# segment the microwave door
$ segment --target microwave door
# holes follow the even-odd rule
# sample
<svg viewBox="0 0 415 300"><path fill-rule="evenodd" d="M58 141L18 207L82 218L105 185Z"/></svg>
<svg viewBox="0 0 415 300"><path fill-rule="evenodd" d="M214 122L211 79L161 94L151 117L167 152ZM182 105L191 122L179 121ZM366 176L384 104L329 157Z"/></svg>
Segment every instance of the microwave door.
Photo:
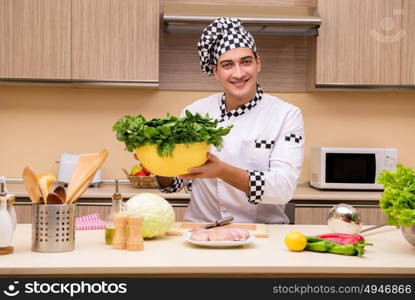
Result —
<svg viewBox="0 0 415 300"><path fill-rule="evenodd" d="M360 184L374 184L376 177L376 157L374 153L326 153L326 183Z"/></svg>

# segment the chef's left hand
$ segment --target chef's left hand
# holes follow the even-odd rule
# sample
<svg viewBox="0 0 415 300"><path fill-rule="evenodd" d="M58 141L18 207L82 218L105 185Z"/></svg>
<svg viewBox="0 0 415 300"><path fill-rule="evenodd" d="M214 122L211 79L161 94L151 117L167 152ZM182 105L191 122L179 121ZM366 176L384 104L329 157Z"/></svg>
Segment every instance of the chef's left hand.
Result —
<svg viewBox="0 0 415 300"><path fill-rule="evenodd" d="M208 159L205 163L205 164L199 167L188 169L189 174L180 175L179 177L183 179L206 178L216 178L220 176L222 172L224 165L224 163L214 155L210 153L208 153Z"/></svg>

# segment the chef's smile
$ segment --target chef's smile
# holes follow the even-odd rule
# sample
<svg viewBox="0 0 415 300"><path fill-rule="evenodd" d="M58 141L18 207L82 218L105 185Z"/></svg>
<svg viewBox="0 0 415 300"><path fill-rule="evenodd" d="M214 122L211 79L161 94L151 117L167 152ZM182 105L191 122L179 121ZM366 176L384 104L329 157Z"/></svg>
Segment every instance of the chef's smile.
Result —
<svg viewBox="0 0 415 300"><path fill-rule="evenodd" d="M213 69L214 76L224 86L227 102L227 107L230 103L234 103L237 106L245 103L253 98L256 92L257 74L261 69L260 58L255 56L252 50L248 48L237 48L224 52L218 59L218 63Z"/></svg>
<svg viewBox="0 0 415 300"><path fill-rule="evenodd" d="M230 83L234 85L236 88L241 89L245 87L247 82L251 79L250 78L246 78L248 79L244 79L239 81L230 81Z"/></svg>

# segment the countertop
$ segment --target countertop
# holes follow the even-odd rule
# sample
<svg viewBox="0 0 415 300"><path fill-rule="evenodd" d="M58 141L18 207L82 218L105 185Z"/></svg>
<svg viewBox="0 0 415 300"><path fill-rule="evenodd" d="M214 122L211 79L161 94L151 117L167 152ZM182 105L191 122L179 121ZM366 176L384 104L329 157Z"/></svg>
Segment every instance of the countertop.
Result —
<svg viewBox="0 0 415 300"><path fill-rule="evenodd" d="M378 201L381 195L381 191L327 191L329 190L322 191L303 184L297 187L292 200L318 200L327 201L325 200L334 201ZM162 193L156 189L138 189L128 183L122 183L119 187L124 199L128 199L139 193L149 192L158 194L167 199L177 199L190 200L190 193L183 189L179 192L170 194ZM110 198L115 191L114 184L110 183L105 183L98 187L90 187L80 199L101 199ZM28 197L28 196L23 184L24 183L7 183L8 191L18 197Z"/></svg>
<svg viewBox="0 0 415 300"><path fill-rule="evenodd" d="M144 251L115 250L104 244L104 230L76 231L76 246L74 251L62 253L39 253L31 251L31 224L20 224L15 231L13 245L16 251L12 254L0 256L0 276L60 274L64 275L77 274L127 274L139 276L154 274L164 275L177 274L192 276L222 276L231 276L236 274L260 275L276 275L317 276L322 273L324 276L354 274L380 276L408 274L415 277L415 248L405 241L399 229L390 226L378 229L365 235L366 239L375 245L366 247L367 251L363 257L335 255L326 253L302 252L290 252L284 245L284 237L288 232L297 231L310 235L328 232L327 225L268 225L269 238L256 238L253 244L237 248L220 249L202 248L189 244L180 236L169 236L144 241Z"/></svg>

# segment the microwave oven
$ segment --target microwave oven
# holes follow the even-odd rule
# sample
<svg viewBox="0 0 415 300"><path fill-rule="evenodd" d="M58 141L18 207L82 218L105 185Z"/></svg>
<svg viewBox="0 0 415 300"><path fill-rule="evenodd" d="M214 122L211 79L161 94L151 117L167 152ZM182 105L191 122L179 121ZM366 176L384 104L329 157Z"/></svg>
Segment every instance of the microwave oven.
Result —
<svg viewBox="0 0 415 300"><path fill-rule="evenodd" d="M394 170L397 163L397 148L366 148L344 147L311 147L311 168L310 185L319 189L336 189L359 190L383 190L383 185L376 183L376 179L382 170Z"/></svg>

